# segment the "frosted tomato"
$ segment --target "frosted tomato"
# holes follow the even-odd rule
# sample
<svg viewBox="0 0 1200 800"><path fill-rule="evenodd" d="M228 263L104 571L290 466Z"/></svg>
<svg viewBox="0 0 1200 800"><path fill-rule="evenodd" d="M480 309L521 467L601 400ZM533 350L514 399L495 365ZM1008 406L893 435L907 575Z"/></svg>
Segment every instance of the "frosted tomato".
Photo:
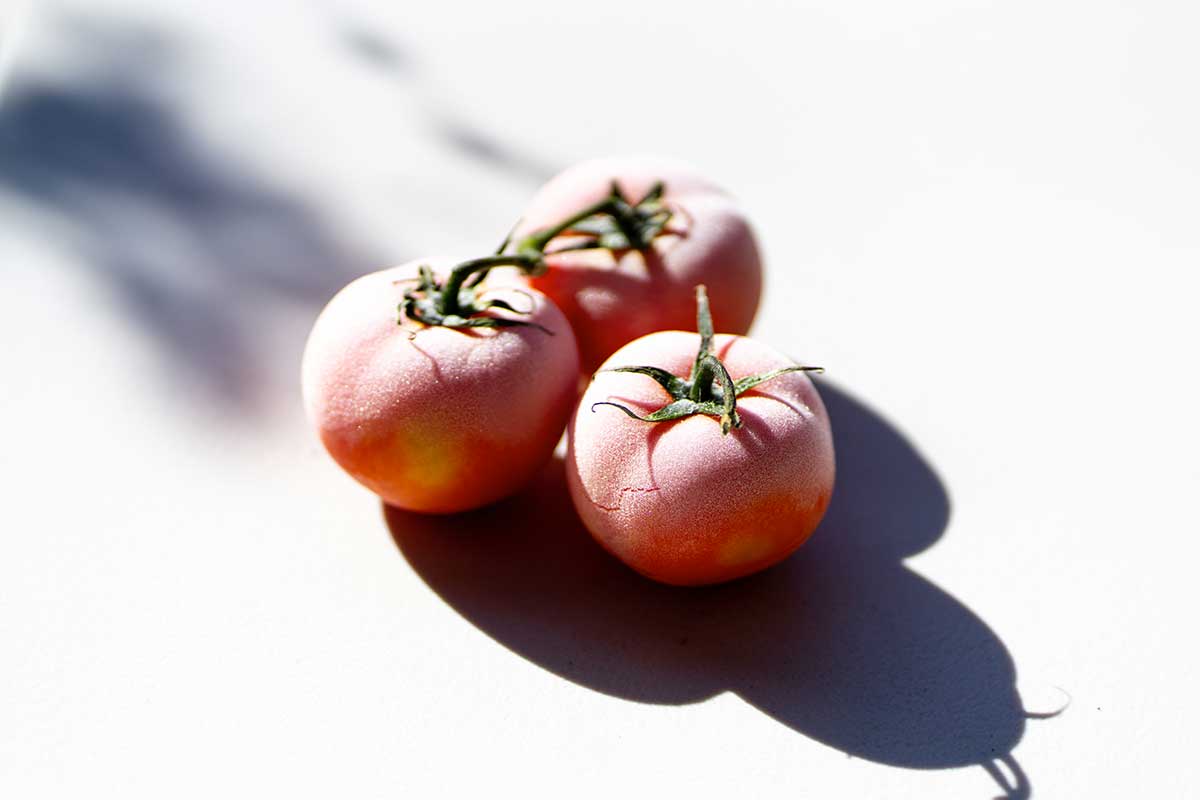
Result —
<svg viewBox="0 0 1200 800"><path fill-rule="evenodd" d="M360 277L338 293L321 313L309 338L303 358L302 383L307 413L327 451L348 473L390 504L413 511L445 513L463 511L496 501L519 490L550 457L569 416L576 396L578 361L573 334L563 314L538 291L474 283L494 258L461 265L445 281L436 277L449 271L443 262L416 262Z"/></svg>
<svg viewBox="0 0 1200 800"><path fill-rule="evenodd" d="M832 432L823 403L803 367L753 339L728 335L713 336L703 289L699 287L700 335L676 331L654 333L631 342L610 357L585 393L568 430L567 479L574 504L587 528L602 546L641 574L672 585L695 585L722 582L758 571L782 560L807 540L822 518L832 495L835 471Z"/></svg>
<svg viewBox="0 0 1200 800"><path fill-rule="evenodd" d="M562 231L544 248L548 269L528 281L558 304L571 323L579 344L582 368L590 373L609 355L628 341L655 331L690 328L694 317L693 287L704 283L712 292L715 313L727 332L742 334L748 332L759 304L762 282L762 266L755 238L746 217L729 195L691 167L672 160L653 157L612 157L579 163L554 177L536 193L523 214L515 238L551 229L571 212L614 197L638 213L591 219Z"/></svg>

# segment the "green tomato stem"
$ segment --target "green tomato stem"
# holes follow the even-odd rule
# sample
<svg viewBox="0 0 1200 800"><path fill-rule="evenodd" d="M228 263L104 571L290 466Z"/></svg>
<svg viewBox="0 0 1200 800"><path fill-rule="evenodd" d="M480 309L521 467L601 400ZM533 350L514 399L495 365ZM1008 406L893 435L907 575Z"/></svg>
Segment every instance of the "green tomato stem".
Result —
<svg viewBox="0 0 1200 800"><path fill-rule="evenodd" d="M533 232L519 241L513 253L506 253L513 234L507 236L495 254L462 262L454 267L444 284L440 284L428 267L422 266L419 286L405 293L397 323L408 317L424 324L459 328L504 326L528 324L520 320L483 315L488 309L498 307L513 310L501 301L480 301L478 288L493 267L513 266L530 275L541 275L546 269L545 250L553 239L571 230L590 239L569 249L646 249L663 230L672 213L660 202L665 189L660 181L635 205L627 201L614 180L609 196L574 213L551 227Z"/></svg>
<svg viewBox="0 0 1200 800"><path fill-rule="evenodd" d="M440 291L438 306L442 316L456 315L466 317L478 310L468 306L474 298L464 305L462 294L463 286L468 277L478 273L485 273L494 267L503 266L514 266L529 274L538 274L546 266L539 253L519 253L507 255L495 255L482 257L462 262L454 268ZM478 285L479 281L474 281L471 286Z"/></svg>
<svg viewBox="0 0 1200 800"><path fill-rule="evenodd" d="M701 341L688 379L683 379L661 368L650 366L627 366L608 369L603 371L642 374L655 380L671 396L671 401L648 415L639 415L623 405L610 401L603 401L592 404L593 414L598 406L613 406L634 419L653 423L670 421L696 415L714 416L719 419L723 436L743 426L737 410L736 397L764 382L790 372L806 371L821 372L823 368L793 365L734 381L720 358L712 352L714 332L706 289L702 284L696 287L697 309L697 326Z"/></svg>

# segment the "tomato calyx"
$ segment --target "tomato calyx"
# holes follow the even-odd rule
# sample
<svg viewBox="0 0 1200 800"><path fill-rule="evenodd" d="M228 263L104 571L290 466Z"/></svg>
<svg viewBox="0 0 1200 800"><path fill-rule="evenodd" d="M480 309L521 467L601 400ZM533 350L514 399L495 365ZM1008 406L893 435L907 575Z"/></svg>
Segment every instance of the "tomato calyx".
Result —
<svg viewBox="0 0 1200 800"><path fill-rule="evenodd" d="M557 225L531 234L518 246L518 250L529 248L543 252L552 240L562 235L579 239L554 250L550 255L577 250L602 249L613 251L632 250L644 250L650 247L656 237L663 234L674 213L664 201L665 185L662 181L655 182L643 197L634 203L626 198L617 181L613 180L607 197Z"/></svg>
<svg viewBox="0 0 1200 800"><path fill-rule="evenodd" d="M720 359L711 351L714 332L706 289L702 284L696 287L698 329L701 339L699 349L688 378L684 379L664 369L651 366L623 366L600 371L642 374L655 380L671 396L671 402L643 417L626 406L610 401L600 401L591 406L592 413L599 406L611 406L640 421L658 423L698 415L712 416L719 418L723 435L729 434L732 429L743 427L736 408L736 398L759 384L784 374L794 372L823 372L823 368L797 365L780 368L756 375L734 380Z"/></svg>
<svg viewBox="0 0 1200 800"><path fill-rule="evenodd" d="M493 258L500 259L511 258L536 266L537 271L528 272L536 276L544 273L546 266L544 257L572 251L602 249L617 252L635 249L641 251L648 249L657 237L664 234L674 212L664 201L665 183L656 181L641 199L631 202L626 198L617 181L612 180L609 195L552 226L530 233L515 244L513 254L505 257L512 236L505 239ZM475 273L467 283L468 287L478 286L486 277L489 267ZM559 237L568 237L571 241L546 253L551 243ZM496 266L506 265L502 260ZM507 265L520 266L509 261Z"/></svg>
<svg viewBox="0 0 1200 800"><path fill-rule="evenodd" d="M438 281L431 268L426 265L420 265L416 286L406 291L399 307L399 325L407 318L428 326L438 326L461 329L531 326L553 336L552 331L537 323L531 321L487 314L489 310L497 308L517 314L532 314L532 308L524 312L502 298L484 299L487 290L475 284L464 286L464 281L471 275L502 265L518 266L532 274L538 274L537 269L544 271L544 261L513 257L493 256L465 262L457 266L444 283Z"/></svg>
<svg viewBox="0 0 1200 800"><path fill-rule="evenodd" d="M526 320L494 316L486 312L497 308L517 314L527 314L501 299L484 299L481 285L492 268L506 266L516 267L532 276L543 275L547 268L545 256L570 251L597 249L615 251L648 249L656 237L663 234L673 212L663 200L665 186L660 180L639 200L630 203L614 179L608 196L570 216L556 225L533 232L519 240L509 253L511 233L493 255L466 261L456 265L444 283L439 281L428 266L421 265L415 287L406 291L398 308L400 325L407 318L426 325L456 328L491 328L529 325L551 334L545 327ZM547 254L546 249L559 236L570 237L572 241Z"/></svg>

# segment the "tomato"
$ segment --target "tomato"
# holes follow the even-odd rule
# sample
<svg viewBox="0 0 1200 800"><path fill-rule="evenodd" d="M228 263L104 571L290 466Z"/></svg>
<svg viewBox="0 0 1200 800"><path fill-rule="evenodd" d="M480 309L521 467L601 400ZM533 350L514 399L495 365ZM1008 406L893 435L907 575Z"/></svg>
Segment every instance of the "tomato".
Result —
<svg viewBox="0 0 1200 800"><path fill-rule="evenodd" d="M703 320L700 335L676 331L654 333L627 344L609 358L586 391L568 429L567 478L572 499L586 527L604 548L639 572L662 583L696 586L730 580L776 564L805 542L819 524L832 496L835 472L832 430L819 394L802 367L766 345L744 336L713 336L710 346L728 373L725 381L710 358L711 372L691 383L707 383L707 399L697 403L668 394L663 385L677 379L683 392L706 351ZM765 379L726 402L737 381L753 382L751 376ZM650 364L666 372L605 371Z"/></svg>
<svg viewBox="0 0 1200 800"><path fill-rule="evenodd" d="M547 272L528 281L558 304L570 321L579 344L582 368L590 373L611 353L634 338L659 330L690 329L694 317L693 286L705 283L713 293L713 313L722 330L743 335L749 330L758 306L762 283L762 265L755 239L747 219L730 196L691 167L672 160L653 157L615 157L582 162L555 176L534 195L515 234L516 238L551 227L572 212L601 200L610 193L613 182L631 203L648 194L659 181L666 188L660 201L672 214L664 230L645 251L593 249L554 254L554 250L577 241L568 234L546 248Z"/></svg>
<svg viewBox="0 0 1200 800"><path fill-rule="evenodd" d="M423 324L414 320L421 312L410 303L426 296L413 288L421 264L431 264L435 273L446 274L450 265L438 260L417 262L363 276L342 289L319 315L302 358L302 383L307 414L329 454L352 476L389 503L411 511L449 513L483 506L518 491L550 457L570 414L577 391L578 361L573 334L561 310L536 290L509 287L479 288L480 296L498 304L466 319L450 316L444 324Z"/></svg>

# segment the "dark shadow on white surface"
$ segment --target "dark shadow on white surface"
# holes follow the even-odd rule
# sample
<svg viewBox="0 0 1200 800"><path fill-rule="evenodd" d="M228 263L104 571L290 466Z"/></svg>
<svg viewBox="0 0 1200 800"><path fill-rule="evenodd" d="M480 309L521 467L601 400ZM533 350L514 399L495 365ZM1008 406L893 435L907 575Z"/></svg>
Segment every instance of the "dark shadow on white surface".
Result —
<svg viewBox="0 0 1200 800"><path fill-rule="evenodd" d="M422 579L466 619L515 653L573 682L616 697L645 703L676 704L697 702L729 690L786 726L852 756L899 767L927 769L982 765L1011 797L1029 797L1031 787L1010 753L1023 735L1025 715L1015 687L1014 663L1000 638L969 608L904 565L902 559L929 547L941 537L950 514L947 493L936 475L903 436L863 404L826 381L820 387L834 425L839 471L832 507L811 542L784 563L761 574L726 585L699 589L671 589L640 577L603 552L578 521L566 489L561 460L553 462L530 490L495 507L452 517L421 516L385 506L385 516L400 551ZM1013 779L1005 779L996 762L1007 764Z"/></svg>
<svg viewBox="0 0 1200 800"><path fill-rule="evenodd" d="M134 18L49 10L39 17L39 35L79 63L67 70L28 69L20 57L0 98L0 191L34 212L35 234L70 252L121 315L137 324L160 357L162 379L198 404L250 417L271 413L281 398L265 378L273 372L295 374L305 331L286 340L295 346L285 352L265 341L264 332L277 328L284 313L312 318L336 291L358 275L409 259L408 253L384 252L341 235L313 197L301 196L269 177L270 166L204 137L193 121L202 105L189 93L228 78L195 67L214 56L199 49L213 45ZM464 162L481 162L515 184L534 186L555 172L547 163L499 139L438 100L422 112L426 128ZM330 24L334 46L347 57L405 82L420 76L408 47L368 27L343 21ZM294 120L278 118L279 131L247 131L248 137L287 137ZM233 85L228 92L247 92L255 89Z"/></svg>
<svg viewBox="0 0 1200 800"><path fill-rule="evenodd" d="M263 348L262 339L283 307L311 308L313 314L352 277L386 262L339 237L312 204L269 181L255 163L238 162L197 135L188 120L184 46L163 32L146 30L135 24L48 14L45 24L90 67L65 73L26 73L19 62L0 105L0 190L36 212L45 237L70 250L125 317L138 323L159 351L167 380L196 388L203 401L244 413L266 411L261 377L273 366L265 361L280 355Z"/></svg>

